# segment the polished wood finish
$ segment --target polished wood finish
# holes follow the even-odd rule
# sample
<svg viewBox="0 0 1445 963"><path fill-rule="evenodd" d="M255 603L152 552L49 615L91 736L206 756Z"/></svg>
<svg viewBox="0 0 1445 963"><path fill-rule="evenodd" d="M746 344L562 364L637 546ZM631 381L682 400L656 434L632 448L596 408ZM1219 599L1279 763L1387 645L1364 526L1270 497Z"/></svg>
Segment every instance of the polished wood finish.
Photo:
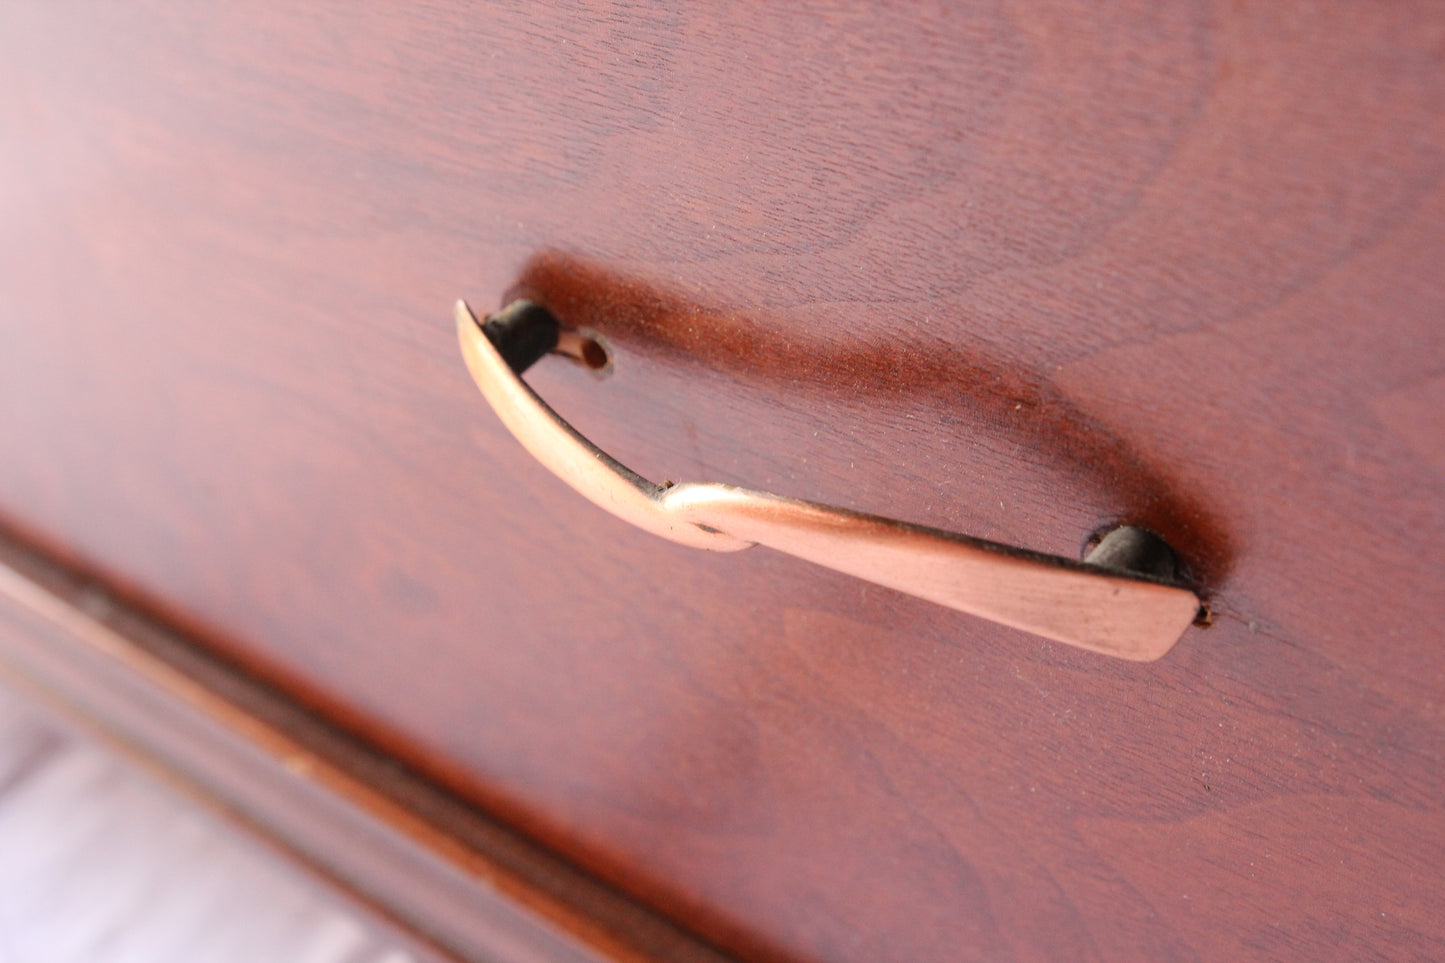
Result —
<svg viewBox="0 0 1445 963"><path fill-rule="evenodd" d="M307 704L741 955L763 960L1294 959L1445 956L1444 514L1445 11L1429 4L1027 2L1008 5L634 8L247 6L69 7L10 3L0 11L0 516ZM480 403L455 353L449 304L526 295L609 340L611 377L546 360L528 378L586 436L651 478L714 478L1077 557L1080 534L1123 521L1154 529L1179 549L1216 616L1157 664L1128 665L1042 641L769 553L721 557L664 544L592 509L527 457Z"/></svg>

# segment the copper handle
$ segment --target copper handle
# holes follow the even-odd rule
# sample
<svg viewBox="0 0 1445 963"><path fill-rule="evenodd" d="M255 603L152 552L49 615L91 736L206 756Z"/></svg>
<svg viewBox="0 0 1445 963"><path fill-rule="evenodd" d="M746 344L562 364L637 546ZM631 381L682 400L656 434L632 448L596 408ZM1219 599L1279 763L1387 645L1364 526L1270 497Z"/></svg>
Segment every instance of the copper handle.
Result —
<svg viewBox="0 0 1445 963"><path fill-rule="evenodd" d="M646 531L692 547L732 552L760 544L924 599L1091 651L1135 661L1154 661L1170 650L1201 610L1197 595L1171 578L1147 571L1146 557L1169 553L1166 545L1142 529L1120 528L1082 562L872 515L718 483L656 484L627 469L578 433L529 388L518 373L557 344L556 322L541 307L518 301L481 323L461 300L454 309L461 349L473 379L500 419L523 446L559 478L600 507Z"/></svg>

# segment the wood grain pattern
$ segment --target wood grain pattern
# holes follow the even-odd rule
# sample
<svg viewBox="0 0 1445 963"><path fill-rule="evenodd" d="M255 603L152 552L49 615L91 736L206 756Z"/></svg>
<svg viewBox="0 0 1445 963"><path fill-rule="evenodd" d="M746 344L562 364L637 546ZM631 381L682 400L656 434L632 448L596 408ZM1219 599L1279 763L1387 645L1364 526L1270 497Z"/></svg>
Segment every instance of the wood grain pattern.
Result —
<svg viewBox="0 0 1445 963"><path fill-rule="evenodd" d="M1441 574L1445 569L1445 434L1439 425L1445 316L1445 15L1436 4L1019 2L998 4L664 9L441 4L400 10L336 5L118 8L7 4L0 26L0 515L287 690L745 957L797 960L1430 958L1445 955ZM1066 554L1114 520L1153 526L1182 549L1218 618L1154 666L1115 665L773 556L708 557L631 532L546 476L477 402L449 335L448 305L525 292L611 340L617 365L608 380L544 361L533 382L583 433L649 477L709 477Z"/></svg>

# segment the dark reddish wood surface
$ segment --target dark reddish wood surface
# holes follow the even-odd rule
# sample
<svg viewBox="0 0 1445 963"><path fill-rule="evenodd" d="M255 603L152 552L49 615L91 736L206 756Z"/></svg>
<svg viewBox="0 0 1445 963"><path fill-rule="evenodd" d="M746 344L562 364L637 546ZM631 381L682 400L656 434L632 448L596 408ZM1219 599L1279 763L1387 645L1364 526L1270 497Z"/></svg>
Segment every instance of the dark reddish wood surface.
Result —
<svg viewBox="0 0 1445 963"><path fill-rule="evenodd" d="M1437 4L1027 4L807 10L484 7L454 3L407 11L317 7L3 8L0 27L0 515L336 718L742 955L808 960L1409 958L1445 955L1444 595L1445 412L1445 13ZM651 477L731 481L1063 553L1115 519L1152 524L1181 548L1217 613L1158 665L1127 665L1049 644L764 552L710 557L630 531L547 477L487 413L457 358L447 309L459 295L487 308L522 288L611 338L618 365L606 382L557 361L536 368L533 385L587 434Z"/></svg>

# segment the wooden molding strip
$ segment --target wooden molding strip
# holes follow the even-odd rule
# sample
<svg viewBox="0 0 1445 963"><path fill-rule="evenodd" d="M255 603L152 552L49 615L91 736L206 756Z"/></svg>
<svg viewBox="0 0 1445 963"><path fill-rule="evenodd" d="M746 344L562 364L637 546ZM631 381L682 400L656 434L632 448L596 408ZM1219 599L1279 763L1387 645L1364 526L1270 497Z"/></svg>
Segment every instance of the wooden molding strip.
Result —
<svg viewBox="0 0 1445 963"><path fill-rule="evenodd" d="M359 742L59 565L0 535L0 671L79 718L112 742L239 821L436 951L459 960L687 963L722 963L728 958L690 933Z"/></svg>

